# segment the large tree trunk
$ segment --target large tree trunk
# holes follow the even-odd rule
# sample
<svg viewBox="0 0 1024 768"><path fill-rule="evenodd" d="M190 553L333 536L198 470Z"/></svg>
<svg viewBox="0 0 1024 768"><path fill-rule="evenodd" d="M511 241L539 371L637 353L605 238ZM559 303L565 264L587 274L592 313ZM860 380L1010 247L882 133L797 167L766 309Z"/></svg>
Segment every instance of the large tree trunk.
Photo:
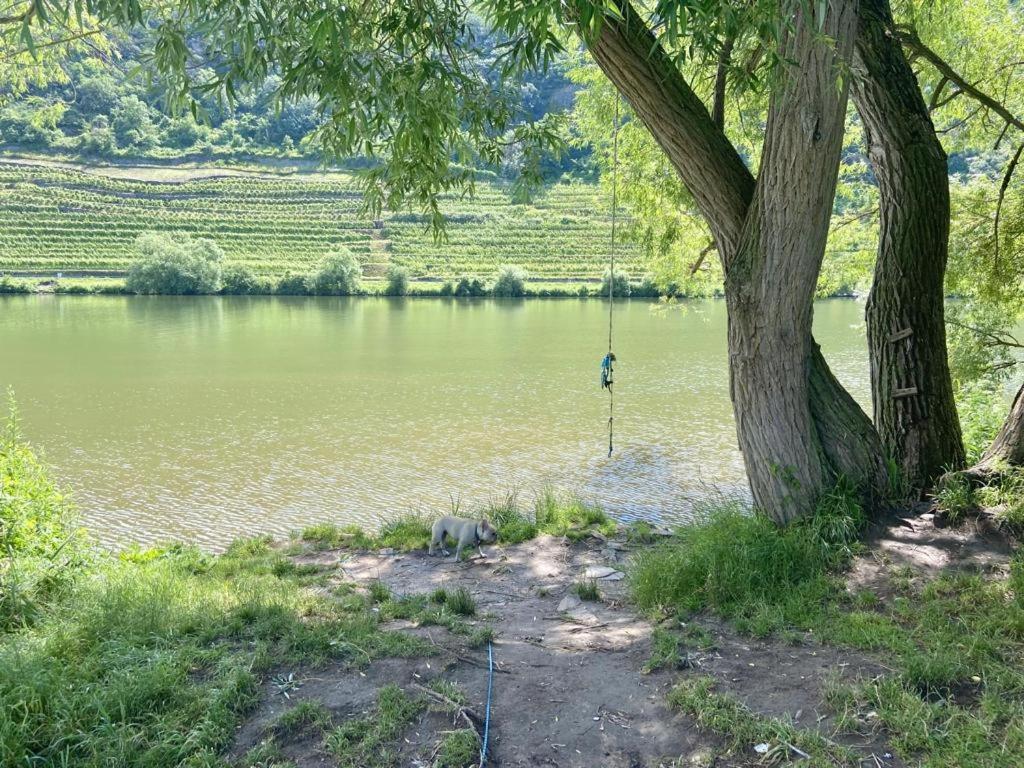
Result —
<svg viewBox="0 0 1024 768"><path fill-rule="evenodd" d="M944 275L947 263L950 210L946 156L937 137L917 81L895 35L889 0L861 0L854 63L853 97L864 126L869 156L880 190L880 236L874 278L866 309L874 420L886 451L901 469L906 489L916 495L945 470L963 466L964 451L948 365L944 317Z"/></svg>
<svg viewBox="0 0 1024 768"><path fill-rule="evenodd" d="M969 470L969 474L979 479L985 479L998 473L1001 465L1020 467L1024 466L1024 383L1016 395L1009 413L995 439L982 456L981 461Z"/></svg>
<svg viewBox="0 0 1024 768"><path fill-rule="evenodd" d="M783 44L782 58L789 63L770 105L761 169L740 248L726 275L726 297L729 308L729 343L732 394L741 446L756 505L784 523L813 509L820 497L844 474L821 440L828 430L819 430L812 404L812 372L822 392L836 385L819 367L820 356L811 334L814 296L829 227L845 124L847 82L837 83L840 62L850 61L856 27L856 2L832 2L820 32L834 41L834 47L822 42L815 28L821 21L798 14ZM857 481L883 474L877 451L857 451L867 462L855 468ZM838 403L821 402L824 419Z"/></svg>
<svg viewBox="0 0 1024 768"><path fill-rule="evenodd" d="M594 58L650 130L697 201L714 234L726 275L731 384L738 436L756 506L781 523L812 512L821 494L845 476L871 500L883 491L886 480L880 444L869 420L830 372L811 335L813 295L823 253L835 187L846 105L846 85L836 88L840 61L850 61L856 24L856 1L833 0L820 32L835 41L834 49L815 31L819 20L804 17L801 2L784 3L787 17L793 23L782 54L794 63L781 74L781 84L771 106L761 173L756 184L741 159L631 5L620 3L621 19L608 17L597 37L587 41Z"/></svg>

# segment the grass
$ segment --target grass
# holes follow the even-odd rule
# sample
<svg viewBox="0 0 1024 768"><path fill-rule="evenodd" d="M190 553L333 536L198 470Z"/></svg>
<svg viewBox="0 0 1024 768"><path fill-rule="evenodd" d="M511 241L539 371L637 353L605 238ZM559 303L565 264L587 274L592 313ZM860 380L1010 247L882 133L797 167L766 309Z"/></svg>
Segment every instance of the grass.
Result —
<svg viewBox="0 0 1024 768"><path fill-rule="evenodd" d="M476 604L474 599L468 589L464 587L460 587L449 593L445 604L445 608L455 614L461 616L473 616L476 612Z"/></svg>
<svg viewBox="0 0 1024 768"><path fill-rule="evenodd" d="M338 526L328 522L318 523L304 528L299 534L300 540L316 549L354 549L361 550L390 548L400 551L409 551L426 548L429 543L433 519L423 514L410 513L387 520L376 534L368 533L357 525Z"/></svg>
<svg viewBox="0 0 1024 768"><path fill-rule="evenodd" d="M977 500L970 482L961 474L953 474L943 482L936 495L936 503L938 510L949 522L956 524L962 521L969 512L977 507Z"/></svg>
<svg viewBox="0 0 1024 768"><path fill-rule="evenodd" d="M324 585L327 575L318 565L298 565L263 537L239 540L217 557L183 545L125 551L119 557L93 550L78 535L72 506L48 479L46 470L10 428L0 446L0 530L7 555L0 566L6 594L16 585L19 597L3 602L5 622L0 631L0 765L71 765L87 768L114 766L212 765L234 739L237 725L257 703L263 681L280 678L288 688L299 688L305 671L329 663L358 668L380 657L429 655L434 649L427 642L405 634L380 630L380 619L366 599L349 590L330 597L309 588ZM301 704L284 715L277 727L290 730L323 719L324 713L311 704Z"/></svg>
<svg viewBox="0 0 1024 768"><path fill-rule="evenodd" d="M585 579L574 583L573 590L582 601L596 601L600 600L600 592L595 579Z"/></svg>
<svg viewBox="0 0 1024 768"><path fill-rule="evenodd" d="M351 719L329 733L325 741L326 748L336 758L339 768L370 768L393 765L398 757L390 744L399 737L403 729L427 708L426 701L421 697L412 697L393 684L388 684L379 691L376 709L365 717Z"/></svg>
<svg viewBox="0 0 1024 768"><path fill-rule="evenodd" d="M694 524L680 529L662 545L639 552L629 573L631 592L640 608L650 611L695 611L708 607L743 622L745 629L762 636L800 619L807 606L834 594L839 587L831 572L849 559L856 546L861 516L848 516L842 511L823 509L813 520L782 529L761 515L752 515L736 502L703 513Z"/></svg>
<svg viewBox="0 0 1024 768"><path fill-rule="evenodd" d="M279 734L286 735L293 735L310 728L317 728L322 729L330 723L331 719L330 713L322 703L311 700L306 700L283 712L274 723L274 731Z"/></svg>
<svg viewBox="0 0 1024 768"><path fill-rule="evenodd" d="M438 595L438 589L433 593L416 593L399 596L393 596L379 604L379 614L382 620L407 620L421 626L443 626L451 632L472 638L481 630L474 630L466 619L476 614L476 604L468 590L460 588L456 590L445 592L445 599L439 602L435 599Z"/></svg>
<svg viewBox="0 0 1024 768"><path fill-rule="evenodd" d="M800 642L801 632L811 632L821 643L881 654L890 672L873 679L831 684L827 698L845 726L866 732L884 727L901 756L927 766L1011 766L1024 747L1024 552L1013 558L1008 579L956 572L929 579L908 566L890 568L889 581L897 594L882 601L876 594L848 591L841 574L855 548L859 519L840 498L832 497L815 520L781 528L731 505L707 513L697 525L679 531L663 544L639 553L629 576L634 598L643 608L663 616L710 610L729 618L741 632L758 636L776 635L785 641ZM830 747L784 725L754 717L740 705L714 694L709 681L688 681L673 693L671 701L702 724L732 737L736 749L756 741L779 745L785 740L824 760ZM662 628L655 632L648 669L671 667L685 657L685 641L674 633Z"/></svg>
<svg viewBox="0 0 1024 768"><path fill-rule="evenodd" d="M579 540L594 532L607 536L615 534L617 524L598 507L588 504L573 494L560 494L546 488L537 498L532 509L524 512L515 493L510 493L470 516L487 517L497 529L499 544L514 544L534 538L540 533ZM362 550L390 548L400 551L424 550L429 544L434 516L418 513L408 513L386 522L376 534L366 532L357 525L338 526L328 522L318 523L304 528L298 535L299 540L315 549L355 549ZM451 514L460 514L456 504Z"/></svg>
<svg viewBox="0 0 1024 768"><path fill-rule="evenodd" d="M606 515L600 508L585 502L575 495L561 495L549 488L541 493L536 502L534 511L537 529L543 533L556 536L564 536L572 540L577 540L587 536L592 530L607 536L613 535L617 527L617 523Z"/></svg>
<svg viewBox="0 0 1024 768"><path fill-rule="evenodd" d="M460 729L447 734L440 743L436 761L433 765L437 768L473 768L478 765L480 748L478 736L475 731L468 729Z"/></svg>
<svg viewBox="0 0 1024 768"><path fill-rule="evenodd" d="M798 756L790 747L796 747L811 756L810 765L856 765L854 758L846 749L827 740L815 731L797 728L778 719L756 715L735 698L715 692L713 678L698 677L681 681L668 695L670 705L694 718L698 726L728 736L730 749L747 758L745 764L786 762ZM767 753L759 756L752 747L758 744L767 744Z"/></svg>

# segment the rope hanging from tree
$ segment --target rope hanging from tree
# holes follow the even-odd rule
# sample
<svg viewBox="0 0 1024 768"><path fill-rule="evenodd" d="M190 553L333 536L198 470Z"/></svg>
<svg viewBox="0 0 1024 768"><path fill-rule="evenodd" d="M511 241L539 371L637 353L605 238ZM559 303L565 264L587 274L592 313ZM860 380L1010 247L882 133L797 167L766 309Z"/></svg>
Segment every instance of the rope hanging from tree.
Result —
<svg viewBox="0 0 1024 768"><path fill-rule="evenodd" d="M616 358L613 352L613 330L615 274L617 208L618 139L620 98L616 90L613 129L613 151L610 260L608 279L608 351L601 364L601 387L607 389L609 396L608 440L608 457L613 454L613 431L614 421L613 368Z"/></svg>

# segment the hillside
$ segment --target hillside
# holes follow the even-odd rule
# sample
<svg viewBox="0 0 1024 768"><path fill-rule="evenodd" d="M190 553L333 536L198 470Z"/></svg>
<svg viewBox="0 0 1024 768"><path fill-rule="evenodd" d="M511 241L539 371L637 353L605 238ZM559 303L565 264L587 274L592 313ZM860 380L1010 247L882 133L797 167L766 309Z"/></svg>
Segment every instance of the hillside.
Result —
<svg viewBox="0 0 1024 768"><path fill-rule="evenodd" d="M216 240L231 262L245 264L261 275L278 276L287 271L306 271L335 244L345 244L358 255L367 277L381 276L389 263L407 267L414 278L444 279L466 275L488 276L504 263L524 267L533 279L579 281L599 278L606 268L610 239L610 213L598 187L578 182L553 185L530 204L513 204L507 184L480 182L475 198L441 201L450 218L447 242L436 242L419 213L385 213L377 223L360 212L362 198L354 176L344 173L300 173L278 174L215 169L169 172L143 168L76 168L0 160L0 273L48 275L66 271L116 275L124 272L133 257L133 239L144 230L183 232ZM617 261L636 276L641 272L637 248L621 245Z"/></svg>

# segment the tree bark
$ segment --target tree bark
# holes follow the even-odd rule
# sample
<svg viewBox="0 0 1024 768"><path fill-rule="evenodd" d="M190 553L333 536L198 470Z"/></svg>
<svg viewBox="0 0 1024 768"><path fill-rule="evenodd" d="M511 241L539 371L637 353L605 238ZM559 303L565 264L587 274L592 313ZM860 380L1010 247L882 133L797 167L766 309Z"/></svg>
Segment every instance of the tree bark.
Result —
<svg viewBox="0 0 1024 768"><path fill-rule="evenodd" d="M754 193L755 180L725 133L715 125L704 104L687 83L671 58L628 0L617 0L621 18L607 16L596 37L586 41L594 60L616 87L651 133L694 198L714 237L724 266L737 250L745 217Z"/></svg>
<svg viewBox="0 0 1024 768"><path fill-rule="evenodd" d="M974 476L991 476L998 473L1000 465L1008 465L1018 467L1024 466L1024 383L1016 395L1009 413L996 437L983 455L979 463L967 471Z"/></svg>
<svg viewBox="0 0 1024 768"><path fill-rule="evenodd" d="M861 0L854 63L853 97L864 126L870 160L880 188L880 230L876 267L866 309L874 420L885 450L901 470L905 488L915 496L946 470L962 467L965 457L948 364L944 316L944 275L947 261L950 213L947 162L914 74L895 35L889 0Z"/></svg>
<svg viewBox="0 0 1024 768"><path fill-rule="evenodd" d="M806 18L802 2L783 3L791 28L784 40L783 58L789 62L772 101L760 175L756 183L733 147L629 2L619 3L621 18L609 17L588 45L595 60L632 106L679 173L711 227L723 265L729 317L730 381L738 435L756 507L781 523L812 513L821 494L845 476L871 501L884 491L886 479L880 444L870 421L831 373L811 335L813 298L828 230L842 140L847 92L845 81L837 90L839 63L851 60L856 22L856 0L832 0L825 20ZM820 35L835 40L833 48Z"/></svg>
<svg viewBox="0 0 1024 768"><path fill-rule="evenodd" d="M842 468L822 438L833 444L831 432L847 414L837 393L838 385L824 364L811 335L814 296L830 222L845 124L847 96L846 78L836 87L840 63L851 60L857 20L856 2L832 2L824 20L797 14L783 42L782 58L789 63L770 106L761 169L740 249L726 276L726 297L729 307L729 341L732 394L740 442L756 505L783 523L808 512L847 470L857 473L852 481L884 482L884 469L877 451L869 449L844 454ZM834 47L822 43L815 28L824 21L820 32L834 40ZM812 391L820 392L819 413L812 406Z"/></svg>

